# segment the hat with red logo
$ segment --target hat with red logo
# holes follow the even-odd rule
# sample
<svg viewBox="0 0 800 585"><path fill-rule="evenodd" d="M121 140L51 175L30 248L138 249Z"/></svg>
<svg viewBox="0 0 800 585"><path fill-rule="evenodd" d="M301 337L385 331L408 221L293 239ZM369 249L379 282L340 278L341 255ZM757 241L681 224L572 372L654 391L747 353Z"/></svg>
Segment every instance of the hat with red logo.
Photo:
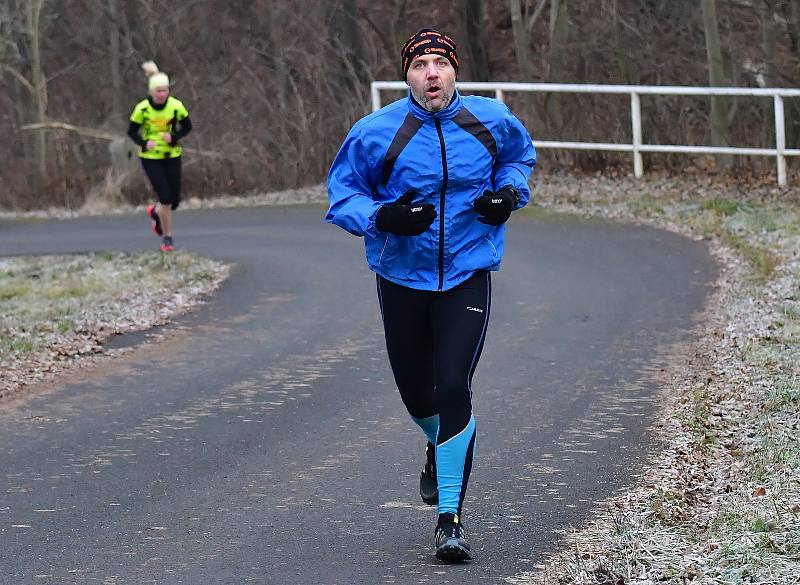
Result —
<svg viewBox="0 0 800 585"><path fill-rule="evenodd" d="M431 29L421 29L407 40L401 51L402 66L404 75L407 74L409 67L415 58L421 56L428 54L433 54L442 56L448 59L457 73L459 66L456 44L452 38L438 31Z"/></svg>

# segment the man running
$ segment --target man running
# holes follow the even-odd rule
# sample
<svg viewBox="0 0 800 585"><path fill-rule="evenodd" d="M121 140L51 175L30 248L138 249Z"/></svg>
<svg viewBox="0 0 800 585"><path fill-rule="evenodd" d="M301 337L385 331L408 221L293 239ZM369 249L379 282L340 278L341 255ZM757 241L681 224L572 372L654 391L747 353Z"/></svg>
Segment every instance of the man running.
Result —
<svg viewBox="0 0 800 585"><path fill-rule="evenodd" d="M330 205L326 220L365 240L367 260L376 277L388 353L393 373L406 409L427 438L427 459L420 481L420 495L427 504L439 504L434 538L437 558L453 563L472 559L460 516L472 464L476 430L472 407L472 379L483 345L490 311L491 291L490 271L498 271L504 250L505 223L513 211L524 206L529 198L528 180L537 159L529 133L507 107L494 99L461 95L454 89L459 63L454 39L435 30L423 29L411 37L401 49L402 66L410 91L408 96L358 121L349 132L330 169L328 183Z"/></svg>

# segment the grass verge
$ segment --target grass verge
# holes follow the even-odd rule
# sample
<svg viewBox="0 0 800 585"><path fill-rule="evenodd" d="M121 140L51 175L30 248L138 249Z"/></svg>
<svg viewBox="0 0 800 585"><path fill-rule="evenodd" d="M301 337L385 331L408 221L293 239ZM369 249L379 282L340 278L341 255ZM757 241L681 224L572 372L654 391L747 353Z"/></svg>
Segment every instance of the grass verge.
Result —
<svg viewBox="0 0 800 585"><path fill-rule="evenodd" d="M112 334L144 329L163 323L176 314L183 312L220 284L229 272L225 264L182 251L166 255L156 252L125 253L107 252L78 255L61 255L0 258L0 364L0 397L13 394L22 387L42 380L79 357L103 352L102 341Z"/></svg>
<svg viewBox="0 0 800 585"><path fill-rule="evenodd" d="M608 502L591 524L564 536L568 545L532 573L519 574L507 581L518 584L610 585L671 583L683 585L800 584L800 191L761 189L749 191L733 186L686 180L665 179L648 181L546 177L536 186L540 202L549 209L655 225L707 241L722 270L695 345L669 370L660 425L667 448L655 455L636 486Z"/></svg>

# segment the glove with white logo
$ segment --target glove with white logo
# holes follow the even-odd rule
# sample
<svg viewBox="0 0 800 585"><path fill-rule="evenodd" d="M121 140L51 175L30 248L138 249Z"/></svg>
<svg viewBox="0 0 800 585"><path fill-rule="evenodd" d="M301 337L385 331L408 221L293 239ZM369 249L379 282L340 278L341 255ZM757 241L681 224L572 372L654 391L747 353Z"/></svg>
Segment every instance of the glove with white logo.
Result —
<svg viewBox="0 0 800 585"><path fill-rule="evenodd" d="M417 193L414 189L408 191L394 203L385 205L379 208L376 217L376 226L379 231L405 236L418 236L427 230L437 216L435 208L432 204L412 203Z"/></svg>
<svg viewBox="0 0 800 585"><path fill-rule="evenodd" d="M480 216L477 221L488 225L498 226L507 221L515 207L519 202L519 194L512 186L506 186L495 192L486 190L483 195L477 198L474 203L474 208Z"/></svg>

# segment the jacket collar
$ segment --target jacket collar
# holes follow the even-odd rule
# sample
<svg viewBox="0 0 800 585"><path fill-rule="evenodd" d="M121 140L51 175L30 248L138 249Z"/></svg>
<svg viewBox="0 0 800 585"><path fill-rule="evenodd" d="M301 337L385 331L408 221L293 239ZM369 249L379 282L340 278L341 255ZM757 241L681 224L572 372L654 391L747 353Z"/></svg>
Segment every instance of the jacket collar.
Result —
<svg viewBox="0 0 800 585"><path fill-rule="evenodd" d="M445 108L435 113L433 113L423 108L414 100L410 90L409 91L407 97L408 110L417 118L424 121L432 121L436 119L451 119L457 115L462 106L462 100L459 92L455 90L454 95L449 105Z"/></svg>
<svg viewBox="0 0 800 585"><path fill-rule="evenodd" d="M159 105L160 104L155 104L151 96L147 95L147 100L152 108L156 110L162 110L167 107L167 105L171 97L172 96L168 96L164 103Z"/></svg>

